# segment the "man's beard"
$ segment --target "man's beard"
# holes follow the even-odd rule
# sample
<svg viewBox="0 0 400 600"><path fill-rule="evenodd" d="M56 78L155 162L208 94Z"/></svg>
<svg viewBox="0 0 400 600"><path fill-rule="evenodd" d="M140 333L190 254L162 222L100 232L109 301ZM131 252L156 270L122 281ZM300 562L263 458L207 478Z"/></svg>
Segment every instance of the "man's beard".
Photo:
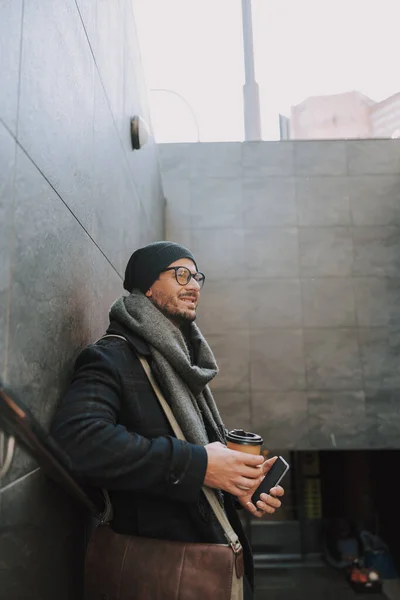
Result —
<svg viewBox="0 0 400 600"><path fill-rule="evenodd" d="M177 308L172 311L170 307L174 305L174 297L159 293L158 299L153 296L149 298L152 303L159 309L162 314L172 321L179 327L183 327L187 325L196 320L196 313L192 314L189 314L183 311L181 311Z"/></svg>

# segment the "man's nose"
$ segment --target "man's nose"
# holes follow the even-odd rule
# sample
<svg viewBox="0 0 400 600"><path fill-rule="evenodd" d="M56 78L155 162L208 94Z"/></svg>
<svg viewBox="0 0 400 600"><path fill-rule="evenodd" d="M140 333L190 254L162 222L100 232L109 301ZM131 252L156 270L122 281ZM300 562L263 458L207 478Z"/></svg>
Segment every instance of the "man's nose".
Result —
<svg viewBox="0 0 400 600"><path fill-rule="evenodd" d="M192 276L189 282L186 287L189 289L195 290L197 293L200 289L200 285Z"/></svg>

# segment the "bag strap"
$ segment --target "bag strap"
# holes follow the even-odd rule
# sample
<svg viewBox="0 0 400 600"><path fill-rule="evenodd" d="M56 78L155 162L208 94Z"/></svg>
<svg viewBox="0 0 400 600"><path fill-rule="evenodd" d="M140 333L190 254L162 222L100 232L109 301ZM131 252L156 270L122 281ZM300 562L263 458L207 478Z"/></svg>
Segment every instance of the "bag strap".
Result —
<svg viewBox="0 0 400 600"><path fill-rule="evenodd" d="M169 405L165 399L157 382L150 368L148 361L142 356L138 355L139 359L146 374L151 384L163 410L167 418L176 437L181 440L187 441ZM235 533L228 520L225 513L211 488L204 485L202 489L211 507L223 529L230 545L234 551L238 543L240 549L240 543L237 534Z"/></svg>
<svg viewBox="0 0 400 600"><path fill-rule="evenodd" d="M211 488L203 485L202 490L214 513L224 531L226 537L230 546L235 554L238 554L242 548L238 537L232 527L215 494ZM151 385L176 437L181 440L187 441L174 415L161 390L152 372L149 364L144 356L137 354L142 366ZM114 334L106 334L101 339L112 337L119 338L127 342L126 338L120 335Z"/></svg>

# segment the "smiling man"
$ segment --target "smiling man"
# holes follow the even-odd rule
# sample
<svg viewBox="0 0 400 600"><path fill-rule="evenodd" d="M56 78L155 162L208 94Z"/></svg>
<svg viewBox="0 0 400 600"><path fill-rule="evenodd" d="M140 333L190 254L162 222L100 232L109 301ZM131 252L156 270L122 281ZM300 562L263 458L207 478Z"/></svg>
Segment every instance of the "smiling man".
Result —
<svg viewBox="0 0 400 600"><path fill-rule="evenodd" d="M186 323L190 323L196 319L196 310L201 288L205 280L204 274L195 271L195 265L192 260L185 258L177 260L161 272L158 279L153 284L146 292L146 295L157 308L178 327L182 327ZM180 289L175 287L174 278L181 287Z"/></svg>
<svg viewBox="0 0 400 600"><path fill-rule="evenodd" d="M237 502L255 516L271 513L279 506L283 489L278 486L271 496L264 493L256 508L250 501L252 494L275 459L264 462L262 457L226 449L226 431L208 385L219 371L211 350L195 323L197 306L206 275L198 270L195 258L188 249L176 243L161 241L146 246L133 253L126 268L124 286L129 294L116 300L110 311L110 323L105 336L83 350L76 361L73 379L54 420L53 434L68 453L77 474L84 477L89 484L108 489L114 514L111 526L116 533L175 541L199 543L226 543L225 537L202 492L203 485L213 488L243 546L245 563L245 600L250 599L253 576L251 552L235 508ZM187 440L183 442L175 437L137 356L146 356L153 373ZM141 569L149 567L149 577L156 577L157 565L141 565Z"/></svg>

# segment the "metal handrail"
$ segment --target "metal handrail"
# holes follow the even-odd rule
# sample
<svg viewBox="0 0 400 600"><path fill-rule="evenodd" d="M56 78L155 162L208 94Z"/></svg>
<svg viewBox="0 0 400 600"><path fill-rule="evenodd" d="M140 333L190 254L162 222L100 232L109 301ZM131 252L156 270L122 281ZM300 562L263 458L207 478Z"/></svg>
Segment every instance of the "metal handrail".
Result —
<svg viewBox="0 0 400 600"><path fill-rule="evenodd" d="M8 435L13 437L38 463L42 470L64 489L70 495L82 504L93 514L101 520L105 509L104 500L100 492L96 496L96 491L88 488L74 476L68 457L54 439L44 429L24 404L2 384L0 379L0 428ZM2 470L8 465L3 464ZM9 445L13 447L14 441Z"/></svg>
<svg viewBox="0 0 400 600"><path fill-rule="evenodd" d="M0 480L4 478L8 472L11 466L14 455L15 447L15 440L14 436L9 436L7 442L5 454L4 458L4 446L5 442L4 440L5 434L0 429L0 439L2 460L2 464L0 467Z"/></svg>

